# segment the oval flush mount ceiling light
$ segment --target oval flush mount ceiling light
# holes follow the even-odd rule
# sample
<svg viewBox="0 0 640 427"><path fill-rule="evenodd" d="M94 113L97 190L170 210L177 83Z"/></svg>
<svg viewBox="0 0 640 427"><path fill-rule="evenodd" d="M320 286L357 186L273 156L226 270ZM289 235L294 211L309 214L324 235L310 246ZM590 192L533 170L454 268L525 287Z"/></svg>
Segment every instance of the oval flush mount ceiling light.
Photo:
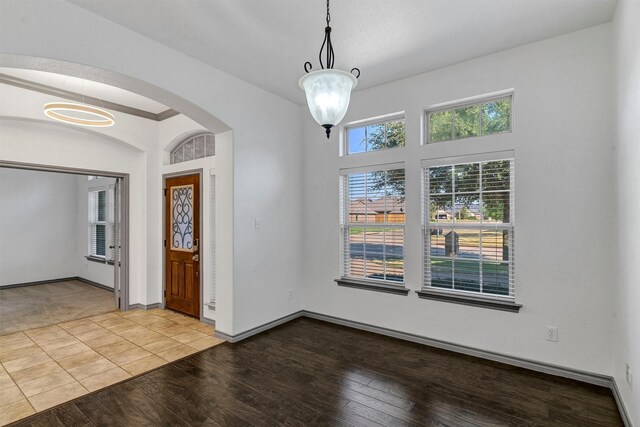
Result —
<svg viewBox="0 0 640 427"><path fill-rule="evenodd" d="M352 68L351 73L333 69L334 63L334 52L331 39L329 0L327 0L327 8L325 36L319 55L321 70L310 72L312 65L309 61L304 64L306 74L299 81L299 86L305 91L308 106L311 114L318 124L324 127L328 139L330 136L331 128L337 125L344 117L348 108L352 89L356 87L360 72L359 68ZM326 48L326 70L323 61L323 52ZM354 71L358 74L353 75Z"/></svg>
<svg viewBox="0 0 640 427"><path fill-rule="evenodd" d="M81 126L92 127L109 127L115 125L115 118L112 114L102 109L82 104L59 102L52 102L44 105L44 114L53 119L61 122L73 124Z"/></svg>

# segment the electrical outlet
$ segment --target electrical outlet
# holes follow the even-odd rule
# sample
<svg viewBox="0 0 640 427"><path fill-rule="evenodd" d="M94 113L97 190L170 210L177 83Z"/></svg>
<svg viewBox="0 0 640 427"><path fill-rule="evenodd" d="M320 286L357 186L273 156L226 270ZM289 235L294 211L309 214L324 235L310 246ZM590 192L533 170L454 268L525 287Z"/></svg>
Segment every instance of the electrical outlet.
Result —
<svg viewBox="0 0 640 427"><path fill-rule="evenodd" d="M288 298L290 301L293 297L293 291L294 290L290 289L288 291Z"/></svg>
<svg viewBox="0 0 640 427"><path fill-rule="evenodd" d="M558 340L558 328L556 327L547 326L547 330L546 337L547 341L557 342Z"/></svg>
<svg viewBox="0 0 640 427"><path fill-rule="evenodd" d="M632 385L632 375L633 375L629 365L627 363L626 366L626 380L629 386L631 387Z"/></svg>

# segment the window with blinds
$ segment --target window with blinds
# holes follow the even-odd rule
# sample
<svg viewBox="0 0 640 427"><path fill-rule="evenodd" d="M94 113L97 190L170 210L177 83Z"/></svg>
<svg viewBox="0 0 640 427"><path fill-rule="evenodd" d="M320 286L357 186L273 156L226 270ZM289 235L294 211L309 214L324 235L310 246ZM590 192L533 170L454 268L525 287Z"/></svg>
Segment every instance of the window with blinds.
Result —
<svg viewBox="0 0 640 427"><path fill-rule="evenodd" d="M106 258L107 226L107 190L100 190L98 191L89 191L89 198L88 210L89 218L89 256Z"/></svg>
<svg viewBox="0 0 640 427"><path fill-rule="evenodd" d="M170 158L170 163L173 164L216 155L215 154L215 137L213 133L200 133L202 134L192 135L180 143L171 151Z"/></svg>
<svg viewBox="0 0 640 427"><path fill-rule="evenodd" d="M496 160L438 165L423 167L423 184L424 245L425 265L424 288L447 290L491 297L514 298L514 270L513 247L514 243L513 202L514 163L512 158Z"/></svg>
<svg viewBox="0 0 640 427"><path fill-rule="evenodd" d="M376 170L363 172L343 173L340 178L342 250L343 261L342 266L342 278L350 278L379 280L399 284L404 283L405 185L405 171L402 167L385 170Z"/></svg>

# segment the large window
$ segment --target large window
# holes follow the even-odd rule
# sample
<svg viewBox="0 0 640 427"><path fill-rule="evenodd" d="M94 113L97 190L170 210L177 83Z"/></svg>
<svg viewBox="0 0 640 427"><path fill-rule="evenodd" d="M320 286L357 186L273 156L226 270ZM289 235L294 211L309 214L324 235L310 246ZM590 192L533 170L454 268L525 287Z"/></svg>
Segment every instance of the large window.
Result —
<svg viewBox="0 0 640 427"><path fill-rule="evenodd" d="M403 147L405 144L405 121L403 116L394 117L394 118L378 121L370 121L361 124L350 126L346 128L346 155L382 150L397 147Z"/></svg>
<svg viewBox="0 0 640 427"><path fill-rule="evenodd" d="M343 278L352 278L385 281L392 283L400 284L404 282L405 186L405 172L403 167L384 170L374 170L362 172L347 172L341 175L341 229L343 237Z"/></svg>
<svg viewBox="0 0 640 427"><path fill-rule="evenodd" d="M427 143L431 143L506 132L511 132L511 113L512 95L486 100L470 104L464 104L453 108L439 109L427 111Z"/></svg>
<svg viewBox="0 0 640 427"><path fill-rule="evenodd" d="M513 175L514 167L512 158L497 158L493 160L446 164L436 164L423 168L424 186L424 205L425 235L424 240L425 270L424 289L438 289L470 294L514 299L513 260L514 225L513 220Z"/></svg>

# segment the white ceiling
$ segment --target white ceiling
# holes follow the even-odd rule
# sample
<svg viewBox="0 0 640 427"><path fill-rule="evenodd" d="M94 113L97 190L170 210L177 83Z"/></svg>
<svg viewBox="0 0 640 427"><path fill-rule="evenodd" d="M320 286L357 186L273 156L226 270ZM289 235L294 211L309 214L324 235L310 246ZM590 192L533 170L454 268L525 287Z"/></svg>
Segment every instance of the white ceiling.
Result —
<svg viewBox="0 0 640 427"><path fill-rule="evenodd" d="M92 81L64 75L53 73L31 70L7 68L0 67L0 74L4 74L67 91L131 107L156 114L168 110L168 107L155 101L137 94L112 86Z"/></svg>
<svg viewBox="0 0 640 427"><path fill-rule="evenodd" d="M331 4L332 36L336 57L336 68L349 69L356 66L362 71L357 89L366 88L477 57L611 21L617 0L334 0ZM319 69L318 54L324 35L326 3L321 0L68 0L85 9L292 101L303 105L304 97L296 82L304 74L303 65L305 61L311 61L315 69Z"/></svg>

